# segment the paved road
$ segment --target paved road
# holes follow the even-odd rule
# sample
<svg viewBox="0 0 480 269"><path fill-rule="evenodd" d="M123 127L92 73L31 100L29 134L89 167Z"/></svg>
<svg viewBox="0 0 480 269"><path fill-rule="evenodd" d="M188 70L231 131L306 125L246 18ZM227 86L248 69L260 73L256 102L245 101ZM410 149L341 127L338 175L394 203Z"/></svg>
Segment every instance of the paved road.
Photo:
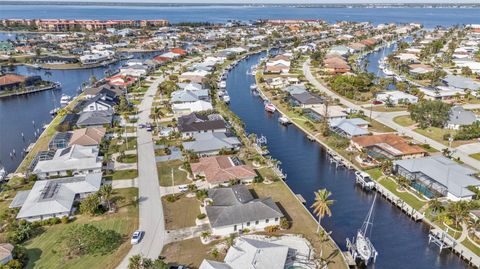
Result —
<svg viewBox="0 0 480 269"><path fill-rule="evenodd" d="M140 243L133 246L118 268L123 269L128 268L128 261L131 256L139 254L145 257L156 259L161 252L165 242L165 230L163 209L161 201L160 188L157 176L157 170L154 151L154 146L151 133L146 131L146 129L137 129L138 172L139 172L137 183L139 191L139 229L146 232ZM148 89L139 107L139 118L138 122L144 124L150 121L149 117L154 97L157 90L158 84L162 82L164 78L157 78Z"/></svg>
<svg viewBox="0 0 480 269"><path fill-rule="evenodd" d="M427 143L434 148L441 151L447 147L441 143L420 134L407 127L402 126L394 122L394 118L401 115L405 115L405 112L377 112L373 111L371 114L373 119L377 120L379 122L396 130L400 134L409 136L422 143ZM370 115L370 110L353 103L325 87L312 75L310 68L310 60L306 60L303 65L303 72L307 80L313 85L330 97L334 99L339 99L340 103L348 107L363 111L366 115ZM480 161L469 157L469 153L462 150L462 148L454 149L453 156L458 158L466 164L480 171Z"/></svg>

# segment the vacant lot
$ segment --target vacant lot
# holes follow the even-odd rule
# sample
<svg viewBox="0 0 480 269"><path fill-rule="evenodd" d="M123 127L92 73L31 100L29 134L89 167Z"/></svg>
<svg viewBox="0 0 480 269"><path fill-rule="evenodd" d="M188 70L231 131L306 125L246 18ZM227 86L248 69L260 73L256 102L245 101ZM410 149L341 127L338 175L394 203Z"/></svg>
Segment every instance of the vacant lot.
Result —
<svg viewBox="0 0 480 269"><path fill-rule="evenodd" d="M158 175L159 181L160 186L164 186L165 187L174 185L179 185L192 183L192 181L187 178L187 173L179 168L183 165L183 161L179 160L174 160L176 161L161 162L157 164ZM172 171L173 173L173 180L172 177Z"/></svg>
<svg viewBox="0 0 480 269"><path fill-rule="evenodd" d="M46 269L63 268L76 268L80 269L91 268L113 269L118 265L131 248L131 244L128 240L132 232L138 228L138 208L134 200L138 195L137 189L133 188L128 189L115 190L114 195L114 200L117 200L118 210L116 213L91 218L83 216L78 216L78 219L71 223L67 224L59 224L46 228L45 232L29 241L26 245L29 261L27 268L42 268ZM88 255L72 259L66 259L57 245L60 235L64 232L66 228L75 223L79 224L90 223L102 229L110 229L118 232L125 236L125 242L114 252L100 257Z"/></svg>
<svg viewBox="0 0 480 269"><path fill-rule="evenodd" d="M195 221L196 217L200 214L200 203L195 197L191 198L186 198L184 194L179 199L174 202L170 202L166 200L166 196L162 198L162 202L164 211L165 223L167 230L171 230L189 227L195 226Z"/></svg>

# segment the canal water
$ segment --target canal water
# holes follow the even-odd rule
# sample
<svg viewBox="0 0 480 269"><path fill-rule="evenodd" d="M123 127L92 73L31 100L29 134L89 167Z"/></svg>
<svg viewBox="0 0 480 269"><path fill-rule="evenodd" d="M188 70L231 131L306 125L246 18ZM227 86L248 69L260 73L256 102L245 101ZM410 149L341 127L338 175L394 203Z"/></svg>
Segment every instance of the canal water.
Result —
<svg viewBox="0 0 480 269"><path fill-rule="evenodd" d="M61 90L51 90L19 96L0 98L0 163L5 167L8 172L13 172L23 159L22 151L31 143L36 141L35 132L40 134L43 125L49 123L52 119L49 113L54 107L60 106L60 99L63 94L74 96L78 94L78 90L84 82L88 83L91 76L95 76L98 79L105 77L105 70L117 70L125 61L120 61L108 66L88 69L66 70L49 70L37 69L25 66L18 66L13 69L4 67L4 71L16 73L23 75L40 75L44 80L57 81L62 84ZM147 52L149 53L132 53L135 58L148 59L159 53ZM11 157L10 154L14 149L16 154Z"/></svg>
<svg viewBox="0 0 480 269"><path fill-rule="evenodd" d="M286 127L281 125L277 122L278 114L273 115L264 111L263 101L258 97L252 94L249 87L254 81L254 77L245 73L265 55L263 53L254 55L242 61L229 72L227 80L227 89L231 99L230 108L235 113L245 122L247 132L265 136L268 142L267 146L273 158L281 160L281 167L287 175L287 183L294 192L302 195L307 200L307 207L313 203L314 191L325 188L333 193L332 199L336 200L332 207L333 217L322 219L322 224L328 231L332 231L332 237L342 249L345 249L345 239L353 237L362 224L373 199L373 193L367 193L355 186L353 172L342 169L337 170L329 162L326 151L318 143L310 142L302 131L292 125ZM428 245L428 226L412 221L400 211L382 198L378 198L375 207L373 230L370 237L379 254L376 264L369 267L374 268L387 268L392 269L419 268L423 269L436 268L454 269L467 267L457 256L445 250L440 256L437 247Z"/></svg>

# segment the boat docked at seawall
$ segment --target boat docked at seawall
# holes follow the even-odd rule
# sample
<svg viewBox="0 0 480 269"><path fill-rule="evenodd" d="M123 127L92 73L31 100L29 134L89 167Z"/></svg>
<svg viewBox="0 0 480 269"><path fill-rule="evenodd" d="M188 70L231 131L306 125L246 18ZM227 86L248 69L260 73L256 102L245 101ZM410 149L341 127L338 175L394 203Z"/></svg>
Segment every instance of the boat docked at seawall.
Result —
<svg viewBox="0 0 480 269"><path fill-rule="evenodd" d="M2 181L6 178L7 174L5 167L0 164L0 181Z"/></svg>
<svg viewBox="0 0 480 269"><path fill-rule="evenodd" d="M256 90L257 89L257 85L255 84L251 84L250 86L250 90Z"/></svg>
<svg viewBox="0 0 480 269"><path fill-rule="evenodd" d="M361 171L356 171L355 174L356 179L356 183L360 185L363 188L367 190L370 190L374 188L375 187L375 183L374 182L368 173Z"/></svg>
<svg viewBox="0 0 480 269"><path fill-rule="evenodd" d="M291 122L288 117L284 116L282 116L278 118L278 122L283 125L287 125L292 123Z"/></svg>
<svg viewBox="0 0 480 269"><path fill-rule="evenodd" d="M265 109L265 111L272 113L274 113L276 110L275 106L271 103L267 102L264 107Z"/></svg>
<svg viewBox="0 0 480 269"><path fill-rule="evenodd" d="M71 96L67 95L62 95L60 101L61 106L63 107L67 105L68 105L68 104L71 100L72 99Z"/></svg>

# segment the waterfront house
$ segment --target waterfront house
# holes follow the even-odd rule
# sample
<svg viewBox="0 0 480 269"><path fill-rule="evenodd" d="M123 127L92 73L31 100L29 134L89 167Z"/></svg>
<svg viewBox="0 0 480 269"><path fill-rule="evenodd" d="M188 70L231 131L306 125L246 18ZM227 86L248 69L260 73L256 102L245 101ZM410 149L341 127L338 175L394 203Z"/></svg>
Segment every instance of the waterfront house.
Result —
<svg viewBox="0 0 480 269"><path fill-rule="evenodd" d="M395 91L391 90L393 91L389 91L378 93L376 96L376 100L384 103L388 105L390 102L390 105L409 104L414 104L418 102L418 97L401 91Z"/></svg>
<svg viewBox="0 0 480 269"><path fill-rule="evenodd" d="M38 64L61 65L70 64L74 64L79 62L79 60L75 57L70 57L54 55L51 55L47 56L36 57L34 61Z"/></svg>
<svg viewBox="0 0 480 269"><path fill-rule="evenodd" d="M121 86L125 88L127 88L133 84L137 81L137 78L131 76L119 74L120 75L116 75L109 77L105 78L108 84L117 86Z"/></svg>
<svg viewBox="0 0 480 269"><path fill-rule="evenodd" d="M347 56L352 52L351 48L350 48L346 46L340 45L338 46L334 46L330 48L329 53L333 54L337 54L342 56L343 57Z"/></svg>
<svg viewBox="0 0 480 269"><path fill-rule="evenodd" d="M23 87L27 87L32 86L42 81L40 76L25 76L16 74L8 73L6 74L0 75L0 92L2 91L13 90L18 90L22 88Z"/></svg>
<svg viewBox="0 0 480 269"><path fill-rule="evenodd" d="M176 118L181 116L190 114L194 112L198 112L212 110L213 106L208 102L201 100L200 100L190 103L184 103L172 104L172 110Z"/></svg>
<svg viewBox="0 0 480 269"><path fill-rule="evenodd" d="M454 75L449 74L444 78L442 80L446 85L452 87L465 90L469 90L473 92L480 90L480 82L474 80L470 78L462 76Z"/></svg>
<svg viewBox="0 0 480 269"><path fill-rule="evenodd" d="M48 150L52 151L56 151L58 149L62 149L68 147L69 145L70 140L72 136L72 133L70 132L57 132L52 138L49 143L48 148Z"/></svg>
<svg viewBox="0 0 480 269"><path fill-rule="evenodd" d="M125 94L126 87L117 85L112 85L108 83L103 84L95 87L91 87L85 88L83 92L84 92L86 98L92 98L100 94L105 96L107 98L112 100L116 100L119 97Z"/></svg>
<svg viewBox="0 0 480 269"><path fill-rule="evenodd" d="M146 65L140 64L142 65L137 64L135 65L127 65L120 67L119 72L120 75L135 77L142 77L147 75L150 71L150 67Z"/></svg>
<svg viewBox="0 0 480 269"><path fill-rule="evenodd" d="M102 127L93 127L89 128L84 128L73 130L71 133L71 138L69 139L68 146L78 145L85 146L96 146L100 145L101 142L105 135L106 131L106 129Z"/></svg>
<svg viewBox="0 0 480 269"><path fill-rule="evenodd" d="M6 55L13 53L15 51L15 47L13 43L7 40L5 41L0 41L0 53L3 54L8 54Z"/></svg>
<svg viewBox="0 0 480 269"><path fill-rule="evenodd" d="M335 75L338 74L343 74L347 73L351 71L351 69L348 63L345 59L340 56L336 54L327 54L325 57L323 64L324 64L324 72Z"/></svg>
<svg viewBox="0 0 480 269"><path fill-rule="evenodd" d="M32 170L32 173L43 179L48 177L57 176L67 176L70 172L74 175L89 174L87 173L101 172L102 164L102 157L98 157L99 151L98 147L75 145L63 149L59 149L55 151L54 155L47 158L40 158Z"/></svg>
<svg viewBox="0 0 480 269"><path fill-rule="evenodd" d="M461 106L455 106L450 109L449 114L449 118L447 122L446 123L445 128L454 130L458 130L463 126L467 126L472 124L478 121L478 118L476 114L471 111L467 110L466 110Z"/></svg>
<svg viewBox="0 0 480 269"><path fill-rule="evenodd" d="M221 115L217 114L203 115L196 113L191 113L191 114L179 117L177 120L177 124L178 130L182 135L183 138L191 137L195 134L210 132L216 132L225 133L227 130L225 123Z"/></svg>
<svg viewBox="0 0 480 269"><path fill-rule="evenodd" d="M421 91L424 95L423 99L430 100L440 100L446 102L452 102L456 100L454 99L461 98L467 93L464 90L456 88L450 87L436 86L438 87L433 88L419 87L420 93Z"/></svg>
<svg viewBox="0 0 480 269"><path fill-rule="evenodd" d="M100 127L111 126L113 119L113 111L111 110L104 110L100 111L95 111L81 112L76 123L77 127Z"/></svg>
<svg viewBox="0 0 480 269"><path fill-rule="evenodd" d="M244 228L253 231L263 231L266 227L280 224L280 219L284 216L282 212L270 197L254 199L248 188L244 185L236 185L232 187L226 187L211 189L208 192L208 199L206 199L206 211L208 219L212 228L212 234L225 236L234 233L241 232Z"/></svg>
<svg viewBox="0 0 480 269"><path fill-rule="evenodd" d="M467 189L470 186L480 187L480 180L474 175L479 172L469 168L443 156L434 156L405 160L398 160L393 162L393 170L395 174L402 176L409 180L411 186L430 198L435 197L445 197L453 201L464 200L470 200L475 194Z"/></svg>
<svg viewBox="0 0 480 269"><path fill-rule="evenodd" d="M368 135L369 134L368 127L368 122L360 118L353 118L349 119L343 118L335 118L330 120L329 121L329 125L331 130L341 136L351 139L352 137Z"/></svg>
<svg viewBox="0 0 480 269"><path fill-rule="evenodd" d="M102 184L102 172L97 172L84 175L58 179L44 180L36 180L31 190L23 191L19 191L10 205L10 208L20 208L16 218L31 221L43 220L55 217L60 218L65 216L68 217L74 212L74 203L99 190Z"/></svg>
<svg viewBox="0 0 480 269"><path fill-rule="evenodd" d="M306 92L296 94L292 94L289 96L290 102L293 106L303 108L311 108L316 107L322 105L323 101L321 97L306 91Z"/></svg>
<svg viewBox="0 0 480 269"><path fill-rule="evenodd" d="M251 183L257 175L253 168L248 165L243 164L237 157L220 155L222 156L201 157L197 163L191 163L192 174L193 173L195 177L204 177L208 183L210 188L222 185L228 185L232 181L239 181L243 183Z"/></svg>
<svg viewBox="0 0 480 269"><path fill-rule="evenodd" d="M282 91L289 93L291 95L298 94L302 94L308 91L304 84L294 84L289 86L288 86L282 89Z"/></svg>
<svg viewBox="0 0 480 269"><path fill-rule="evenodd" d="M324 104L322 104L317 106L309 108L305 110L305 115L309 118L314 121L320 121L324 119L330 120L337 119L346 119L347 115L344 108L336 105L331 105L327 106Z"/></svg>
<svg viewBox="0 0 480 269"><path fill-rule="evenodd" d="M13 257L12 253L14 249L14 247L12 244L8 243L0 243L0 265L4 265L8 263L9 261L13 259Z"/></svg>
<svg viewBox="0 0 480 269"><path fill-rule="evenodd" d="M176 91L175 91L171 93L170 103L192 103L201 100L209 102L210 100L209 91L206 89L190 90L192 89L184 89Z"/></svg>
<svg viewBox="0 0 480 269"><path fill-rule="evenodd" d="M178 78L179 82L187 82L202 83L205 77L209 74L211 74L209 72L202 70L194 70L196 71L191 71L182 73Z"/></svg>
<svg viewBox="0 0 480 269"><path fill-rule="evenodd" d="M223 150L232 152L240 149L241 144L240 140L236 137L232 135L228 135L223 132L211 132L207 133L197 133L193 134L193 141L188 141L182 143L184 150L192 152L201 156L207 156L219 154Z"/></svg>
<svg viewBox="0 0 480 269"><path fill-rule="evenodd" d="M427 155L427 152L422 148L416 145L412 145L408 143L405 139L395 134L377 134L379 135L361 136L356 136L351 139L351 145L355 148L360 151L364 150L369 155L374 158L379 159L409 159L422 157Z"/></svg>
<svg viewBox="0 0 480 269"><path fill-rule="evenodd" d="M104 93L97 94L96 96L88 99L85 99L79 102L76 106L74 110L83 112L98 111L104 111L111 110L113 111L116 104L117 103L113 100L114 96L110 96L108 92L104 92Z"/></svg>

